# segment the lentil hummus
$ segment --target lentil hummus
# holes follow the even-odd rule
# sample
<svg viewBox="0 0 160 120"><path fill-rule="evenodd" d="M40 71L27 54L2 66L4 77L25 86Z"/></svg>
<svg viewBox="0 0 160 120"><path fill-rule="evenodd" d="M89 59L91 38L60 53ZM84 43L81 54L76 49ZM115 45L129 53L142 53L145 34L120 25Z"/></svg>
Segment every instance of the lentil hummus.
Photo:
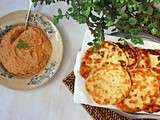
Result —
<svg viewBox="0 0 160 120"><path fill-rule="evenodd" d="M26 76L24 75L30 76L34 75L40 72L47 64L52 52L52 47L50 41L49 41L47 36L43 31L43 30L37 27L33 26L29 26L27 27L29 28L25 29L24 25L19 25L15 26L8 32L3 36L0 42L0 61L1 63L7 71L15 75L20 76ZM20 42L21 40L21 44Z"/></svg>

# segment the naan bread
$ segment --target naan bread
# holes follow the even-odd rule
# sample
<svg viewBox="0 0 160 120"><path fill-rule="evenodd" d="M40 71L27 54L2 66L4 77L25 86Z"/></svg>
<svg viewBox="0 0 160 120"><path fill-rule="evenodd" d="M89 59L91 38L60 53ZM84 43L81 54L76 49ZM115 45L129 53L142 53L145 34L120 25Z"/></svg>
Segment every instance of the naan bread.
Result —
<svg viewBox="0 0 160 120"><path fill-rule="evenodd" d="M130 71L131 81L132 79L132 85L131 90L128 97L121 103L117 107L126 112L135 112L143 110L147 110L145 109L148 108L148 105L151 105L156 102L155 97L158 97L159 93L159 83L157 77L151 73L148 69L140 68L139 69L135 69Z"/></svg>
<svg viewBox="0 0 160 120"><path fill-rule="evenodd" d="M94 67L95 68L99 68L103 66L104 64L109 63L120 64L125 67L128 65L128 60L125 54L121 48L117 45L113 43L106 41L101 45L101 46L96 52L96 54L93 50L93 48L90 48L87 50L82 58L80 68L80 74L85 78L87 78Z"/></svg>
<svg viewBox="0 0 160 120"><path fill-rule="evenodd" d="M152 71L154 75L156 75L159 81L160 84L160 50L151 50L150 49L146 50L146 51L149 57L150 61L151 71ZM159 95L157 98L156 96L156 101L152 106L148 106L150 107L144 111L151 112L156 112L160 110L160 89L159 90Z"/></svg>
<svg viewBox="0 0 160 120"><path fill-rule="evenodd" d="M138 56L136 50L134 49L135 48L130 45L123 45L120 43L116 43L124 52L128 60L128 67L127 65L128 69L132 69L137 67L138 60Z"/></svg>
<svg viewBox="0 0 160 120"><path fill-rule="evenodd" d="M130 77L128 73L121 65L113 64L110 63L110 64L105 65L105 66L98 69L95 69L90 76L86 79L85 84L86 90L88 93L96 103L104 105L107 104L117 104L121 102L127 97L131 87L131 82Z"/></svg>
<svg viewBox="0 0 160 120"><path fill-rule="evenodd" d="M138 58L138 66L136 67L141 68L150 68L150 60L148 55L146 51L142 49L138 48L135 48L137 52Z"/></svg>
<svg viewBox="0 0 160 120"><path fill-rule="evenodd" d="M153 70L155 73L160 74L160 50L146 50L147 53L149 57L150 62L151 70Z"/></svg>
<svg viewBox="0 0 160 120"><path fill-rule="evenodd" d="M114 43L105 41L101 46L96 53L93 52L93 48L89 48L85 53L83 57L81 62L80 71L81 75L85 78L85 88L90 97L97 103L103 105L110 104L115 105L123 111L128 112L136 112L141 111L152 112L156 112L160 110L160 50L156 50L144 49L133 47L129 45L125 46L119 43Z"/></svg>

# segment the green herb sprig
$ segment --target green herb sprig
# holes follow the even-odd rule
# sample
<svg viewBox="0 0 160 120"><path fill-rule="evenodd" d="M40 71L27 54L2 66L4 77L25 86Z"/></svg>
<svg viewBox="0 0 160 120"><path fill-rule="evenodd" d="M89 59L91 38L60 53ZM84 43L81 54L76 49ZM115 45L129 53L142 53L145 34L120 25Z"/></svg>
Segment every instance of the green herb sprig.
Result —
<svg viewBox="0 0 160 120"><path fill-rule="evenodd" d="M16 47L16 48L21 49L27 48L28 46L27 42L25 42L25 41L21 39L17 42Z"/></svg>
<svg viewBox="0 0 160 120"><path fill-rule="evenodd" d="M135 44L143 44L143 40L139 37L135 36L140 32L145 32L150 34L156 36L160 37L160 9L157 8L153 5L160 3L160 0L32 0L35 5L39 2L42 4L45 3L48 5L52 3L58 2L61 1L67 2L69 6L68 10L64 13L63 13L61 9L58 9L58 15L54 15L53 17L53 21L56 25L59 21L59 20L65 17L69 20L70 17L77 21L81 24L87 24L90 30L94 37L93 41L87 44L94 47L95 52L98 46L99 47L104 39L104 31L110 29L112 26L112 31L114 32L115 31L122 32L127 34L126 39L131 39L131 41Z"/></svg>

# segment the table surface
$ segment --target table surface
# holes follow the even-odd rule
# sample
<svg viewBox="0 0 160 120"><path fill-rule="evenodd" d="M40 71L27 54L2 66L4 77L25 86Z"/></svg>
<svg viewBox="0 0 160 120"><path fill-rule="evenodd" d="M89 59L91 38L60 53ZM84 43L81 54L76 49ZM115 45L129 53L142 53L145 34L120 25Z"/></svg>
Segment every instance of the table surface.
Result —
<svg viewBox="0 0 160 120"><path fill-rule="evenodd" d="M37 89L29 91L17 91L11 90L0 85L0 119L3 120L90 120L90 117L80 105L73 102L73 98L71 94L63 84L62 81L65 76L73 70L76 54L80 48L85 31L88 28L84 25L80 25L73 20L69 20L63 19L57 26L62 36L64 44L64 54L62 63L60 68L51 81L47 84ZM28 8L29 4L28 0L1 0L0 9L0 17L10 12L17 10L23 10ZM68 6L64 2L53 4L49 6L40 6L35 9L49 16L53 16L51 15L58 13L56 12L59 7L65 10Z"/></svg>

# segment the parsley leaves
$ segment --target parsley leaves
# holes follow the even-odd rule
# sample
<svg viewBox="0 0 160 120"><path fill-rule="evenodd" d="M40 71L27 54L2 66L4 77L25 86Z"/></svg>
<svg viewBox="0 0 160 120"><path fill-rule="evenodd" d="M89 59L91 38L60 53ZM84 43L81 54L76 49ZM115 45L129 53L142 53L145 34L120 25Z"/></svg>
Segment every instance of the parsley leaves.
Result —
<svg viewBox="0 0 160 120"><path fill-rule="evenodd" d="M25 40L20 39L16 45L16 48L21 49L27 48L28 46L27 42L23 41Z"/></svg>

